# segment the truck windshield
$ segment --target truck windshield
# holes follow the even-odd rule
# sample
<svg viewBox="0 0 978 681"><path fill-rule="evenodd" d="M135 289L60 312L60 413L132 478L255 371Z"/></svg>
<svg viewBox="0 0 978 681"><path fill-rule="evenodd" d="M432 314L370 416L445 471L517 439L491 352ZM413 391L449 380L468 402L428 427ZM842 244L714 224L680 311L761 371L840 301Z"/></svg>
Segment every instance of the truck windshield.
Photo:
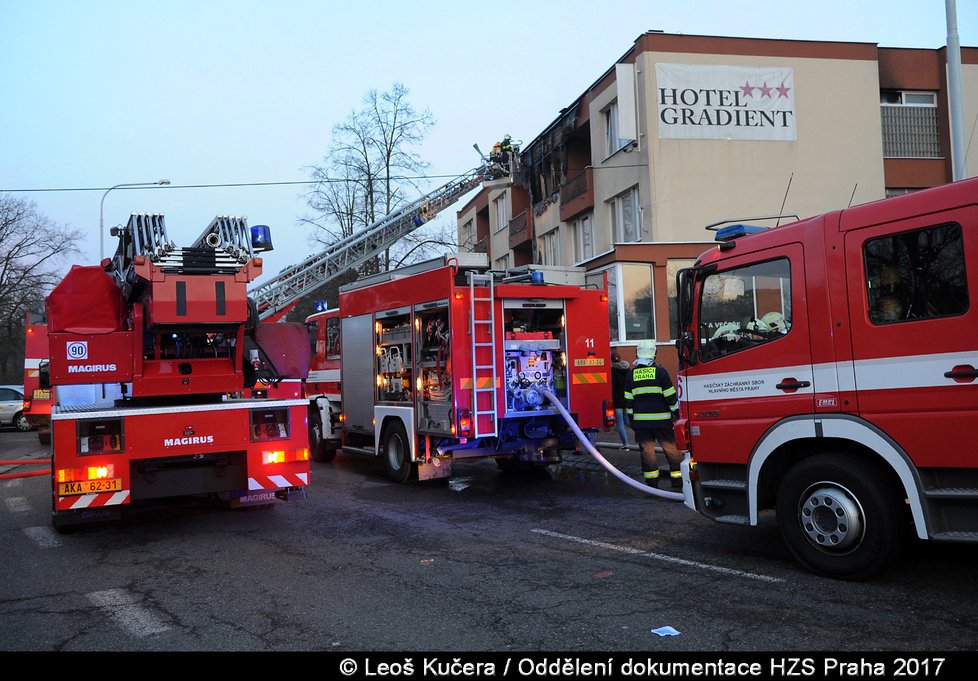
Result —
<svg viewBox="0 0 978 681"><path fill-rule="evenodd" d="M790 264L787 259L777 259L708 275L702 282L698 334L700 359L705 361L776 340L791 331L791 297Z"/></svg>

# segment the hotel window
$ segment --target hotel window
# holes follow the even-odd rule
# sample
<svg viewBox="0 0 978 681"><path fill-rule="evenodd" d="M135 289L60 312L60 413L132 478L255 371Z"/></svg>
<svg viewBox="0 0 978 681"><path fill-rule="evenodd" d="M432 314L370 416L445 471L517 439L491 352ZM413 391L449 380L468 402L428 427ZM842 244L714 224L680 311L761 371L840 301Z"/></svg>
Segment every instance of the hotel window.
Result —
<svg viewBox="0 0 978 681"><path fill-rule="evenodd" d="M636 242L641 241L641 219L639 201L638 188L634 187L629 190L615 197L608 202L613 240L620 243Z"/></svg>
<svg viewBox="0 0 978 681"><path fill-rule="evenodd" d="M588 213L573 222L572 230L574 239L574 256L575 262L582 262L591 259L594 255L593 241L592 216Z"/></svg>
<svg viewBox="0 0 978 681"><path fill-rule="evenodd" d="M618 263L604 270L600 270L589 273L588 283L598 283L597 276L603 272L607 274L608 287L610 339L613 342L633 342L638 340L655 338L654 299L652 283L652 266L647 264L627 263Z"/></svg>
<svg viewBox="0 0 978 681"><path fill-rule="evenodd" d="M941 158L937 112L937 95L933 92L890 90L885 90L880 93L883 143L883 158Z"/></svg>
<svg viewBox="0 0 978 681"><path fill-rule="evenodd" d="M508 227L510 218L509 199L508 194L504 194L493 201L493 208L496 219L495 232Z"/></svg>
<svg viewBox="0 0 978 681"><path fill-rule="evenodd" d="M605 140L606 156L611 156L627 144L629 140L623 140L619 138L619 125L618 104L616 100L610 104L602 113L604 121L605 131Z"/></svg>
<svg viewBox="0 0 978 681"><path fill-rule="evenodd" d="M541 237L539 242L540 264L555 266L560 264L560 256L559 247L558 230L554 229Z"/></svg>
<svg viewBox="0 0 978 681"><path fill-rule="evenodd" d="M676 275L680 269L692 267L695 263L695 259L668 259L666 266L667 290L669 311L670 333L670 339L674 339L678 337L678 312L676 280Z"/></svg>

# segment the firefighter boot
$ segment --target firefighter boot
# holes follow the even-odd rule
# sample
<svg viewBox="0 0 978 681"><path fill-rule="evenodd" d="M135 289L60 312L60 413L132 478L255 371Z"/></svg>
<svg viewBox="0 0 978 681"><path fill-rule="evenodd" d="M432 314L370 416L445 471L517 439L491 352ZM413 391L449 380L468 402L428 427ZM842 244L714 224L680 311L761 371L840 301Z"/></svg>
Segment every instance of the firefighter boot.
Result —
<svg viewBox="0 0 978 681"><path fill-rule="evenodd" d="M660 473L657 467L653 470L649 471L643 471L643 476L647 485L653 487L658 487L660 477Z"/></svg>
<svg viewBox="0 0 978 681"><path fill-rule="evenodd" d="M683 487L682 473L678 464L674 464L670 463L670 471L671 487L675 490L681 490Z"/></svg>

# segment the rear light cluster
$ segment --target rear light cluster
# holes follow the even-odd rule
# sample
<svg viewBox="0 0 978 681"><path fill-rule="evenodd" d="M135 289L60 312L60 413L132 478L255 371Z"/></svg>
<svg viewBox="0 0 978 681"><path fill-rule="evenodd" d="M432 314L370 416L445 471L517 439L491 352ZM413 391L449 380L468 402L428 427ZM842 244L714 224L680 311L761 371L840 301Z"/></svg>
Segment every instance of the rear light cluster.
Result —
<svg viewBox="0 0 978 681"><path fill-rule="evenodd" d="M458 413L458 423L456 431L456 435L459 437L471 437L472 433L472 420L470 411L466 409L461 409Z"/></svg>
<svg viewBox="0 0 978 681"><path fill-rule="evenodd" d="M115 477L114 464L107 464L107 465L62 469L57 469L57 480L59 483L70 482L76 482L92 480L107 479Z"/></svg>
<svg viewBox="0 0 978 681"><path fill-rule="evenodd" d="M112 454L124 451L123 425L121 418L112 420L92 421L78 421L77 426L77 453L81 455Z"/></svg>
<svg viewBox="0 0 978 681"><path fill-rule="evenodd" d="M262 463L266 465L270 464L289 463L309 461L309 452L308 448L294 450L271 450L262 452Z"/></svg>
<svg viewBox="0 0 978 681"><path fill-rule="evenodd" d="M603 400L603 423L605 428L612 428L615 424L615 410L613 404L610 404L607 400Z"/></svg>
<svg viewBox="0 0 978 681"><path fill-rule="evenodd" d="M260 442L290 439L291 435L289 411L286 407L281 409L257 410L251 410L251 442Z"/></svg>

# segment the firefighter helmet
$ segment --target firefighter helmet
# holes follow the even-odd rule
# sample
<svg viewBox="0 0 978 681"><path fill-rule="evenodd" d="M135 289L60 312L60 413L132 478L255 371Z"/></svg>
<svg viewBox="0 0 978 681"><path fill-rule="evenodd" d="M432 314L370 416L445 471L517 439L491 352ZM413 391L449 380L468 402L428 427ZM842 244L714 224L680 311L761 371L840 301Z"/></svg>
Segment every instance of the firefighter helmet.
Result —
<svg viewBox="0 0 978 681"><path fill-rule="evenodd" d="M657 352L657 348L654 341L650 340L641 340L637 347L637 357L652 360L654 361Z"/></svg>

